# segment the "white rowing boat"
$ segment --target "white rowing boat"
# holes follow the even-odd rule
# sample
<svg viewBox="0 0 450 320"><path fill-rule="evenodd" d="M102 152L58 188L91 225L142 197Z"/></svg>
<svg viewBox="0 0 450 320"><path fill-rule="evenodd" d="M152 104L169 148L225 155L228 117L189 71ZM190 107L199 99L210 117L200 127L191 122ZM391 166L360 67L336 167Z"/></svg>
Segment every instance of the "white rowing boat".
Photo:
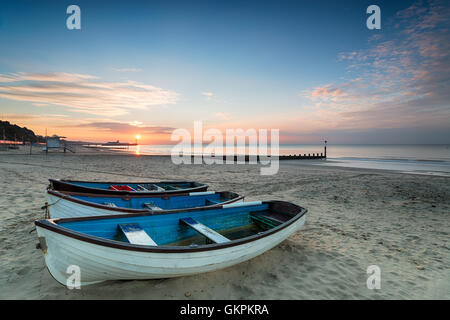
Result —
<svg viewBox="0 0 450 320"><path fill-rule="evenodd" d="M183 276L217 270L237 264L255 257L276 246L298 230L305 222L306 209L290 203L281 201L250 202L226 204L219 207L194 209L177 213L131 214L112 216L40 220L35 222L41 248L44 254L45 262L52 276L61 284L66 285L74 266L78 268L81 286L109 280L130 279L151 279Z"/></svg>

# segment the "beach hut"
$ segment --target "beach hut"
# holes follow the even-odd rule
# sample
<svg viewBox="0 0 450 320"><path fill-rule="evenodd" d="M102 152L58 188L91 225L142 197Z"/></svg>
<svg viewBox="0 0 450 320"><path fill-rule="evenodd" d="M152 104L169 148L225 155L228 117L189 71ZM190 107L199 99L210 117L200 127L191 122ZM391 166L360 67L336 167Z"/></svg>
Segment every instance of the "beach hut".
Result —
<svg viewBox="0 0 450 320"><path fill-rule="evenodd" d="M65 139L66 137L55 135L54 135L50 137L48 135L46 138L46 145L41 149L47 153L51 150L58 150L63 149L64 153L68 150L72 152L75 152L73 151L67 147Z"/></svg>

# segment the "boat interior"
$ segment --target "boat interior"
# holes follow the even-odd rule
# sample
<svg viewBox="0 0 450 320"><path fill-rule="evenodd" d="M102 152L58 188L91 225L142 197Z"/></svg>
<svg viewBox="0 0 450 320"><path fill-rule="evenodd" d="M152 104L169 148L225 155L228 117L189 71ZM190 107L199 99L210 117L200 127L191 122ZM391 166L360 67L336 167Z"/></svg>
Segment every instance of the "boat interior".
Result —
<svg viewBox="0 0 450 320"><path fill-rule="evenodd" d="M238 197L239 195L229 192L200 192L198 193L192 193L189 195L180 195L152 197L137 197L86 195L84 194L68 194L73 198L88 202L107 206L141 210L145 209L150 211L159 210L166 210L187 208L200 207L220 204Z"/></svg>
<svg viewBox="0 0 450 320"><path fill-rule="evenodd" d="M86 187L101 189L120 191L145 192L153 192L169 191L185 189L192 188L200 185L195 183L190 182L170 183L118 183L114 184L108 183L94 182L68 181L68 183L79 186Z"/></svg>
<svg viewBox="0 0 450 320"><path fill-rule="evenodd" d="M291 219L300 211L299 207L294 210L280 210L280 207L274 206L269 202L257 203L259 204L233 204L226 208L208 209L176 213L148 215L135 215L108 217L66 219L54 220L59 226L91 236L135 244L153 246L192 246L216 243L222 243L247 237L272 229Z"/></svg>

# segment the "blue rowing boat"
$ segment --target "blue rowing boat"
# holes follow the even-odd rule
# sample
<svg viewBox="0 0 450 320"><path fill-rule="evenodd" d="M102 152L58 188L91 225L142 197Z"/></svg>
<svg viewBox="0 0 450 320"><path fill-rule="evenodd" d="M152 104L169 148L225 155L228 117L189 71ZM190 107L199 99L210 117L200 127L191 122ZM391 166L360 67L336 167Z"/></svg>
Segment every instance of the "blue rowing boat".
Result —
<svg viewBox="0 0 450 320"><path fill-rule="evenodd" d="M135 194L149 195L160 194L176 194L190 192L198 192L207 191L208 185L195 182L182 181L180 182L173 181L149 182L104 182L88 181L66 180L49 179L50 183L48 189L60 191L74 192L96 194L114 194L118 195Z"/></svg>
<svg viewBox="0 0 450 320"><path fill-rule="evenodd" d="M298 230L305 222L306 209L291 203L280 201L255 201L249 202L224 204L219 207L199 208L168 214L164 212L127 214L112 216L74 218L39 220L35 222L40 245L48 269L54 278L64 286L72 276L67 270L75 265L79 270L79 286L87 285L108 280L169 278L206 272L228 267L255 257L276 246Z"/></svg>
<svg viewBox="0 0 450 320"><path fill-rule="evenodd" d="M242 202L244 197L232 192L217 192L213 191L193 192L178 194L148 195L135 194L131 195L111 195L91 194L68 192L63 192L52 190L47 190L47 207L50 218L62 218L92 216L111 215L115 215L127 213L142 213L151 212L184 210L192 208L215 206L236 202Z"/></svg>

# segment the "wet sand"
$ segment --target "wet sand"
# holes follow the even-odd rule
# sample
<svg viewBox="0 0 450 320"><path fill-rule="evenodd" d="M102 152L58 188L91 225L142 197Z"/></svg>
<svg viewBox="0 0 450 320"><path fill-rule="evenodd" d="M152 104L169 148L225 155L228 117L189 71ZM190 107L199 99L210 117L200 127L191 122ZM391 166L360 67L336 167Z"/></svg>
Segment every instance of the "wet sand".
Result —
<svg viewBox="0 0 450 320"><path fill-rule="evenodd" d="M312 165L308 160L281 162L278 175L261 177L259 165L173 165L168 157L122 155L88 150L74 154L22 154L12 151L0 152L0 233L1 299L450 299L450 272L448 267L450 260L449 236L450 224L450 178L375 170ZM293 202L309 209L306 224L301 230L273 249L247 262L219 271L186 277L161 280L131 281L110 281L76 290L68 290L55 281L46 269L41 251L34 248L38 242L36 232L29 233L34 227L33 220L43 218L44 213L40 208L45 202L44 194L49 178L59 178L95 180L194 180L210 184L210 190L231 190L246 196L246 201L278 199ZM368 265L378 265L381 269L381 290L369 290L365 284L368 276L366 272Z"/></svg>

